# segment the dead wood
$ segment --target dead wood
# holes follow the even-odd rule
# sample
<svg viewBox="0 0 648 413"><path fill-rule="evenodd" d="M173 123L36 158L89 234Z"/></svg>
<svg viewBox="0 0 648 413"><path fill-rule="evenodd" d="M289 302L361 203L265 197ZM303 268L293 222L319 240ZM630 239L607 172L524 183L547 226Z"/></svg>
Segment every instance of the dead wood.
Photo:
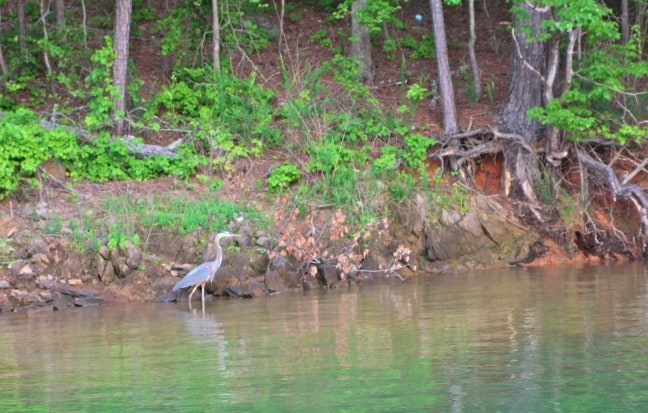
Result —
<svg viewBox="0 0 648 413"><path fill-rule="evenodd" d="M117 139L122 141L127 146L129 153L137 157L155 156L176 157L178 147L184 142L181 138L165 146L146 144L138 142L136 137L131 135L126 136L114 136L113 139ZM76 135L86 141L92 141L93 137L91 133L79 127L65 126L66 130ZM55 121L43 119L40 120L40 124L44 129L49 130L63 126Z"/></svg>

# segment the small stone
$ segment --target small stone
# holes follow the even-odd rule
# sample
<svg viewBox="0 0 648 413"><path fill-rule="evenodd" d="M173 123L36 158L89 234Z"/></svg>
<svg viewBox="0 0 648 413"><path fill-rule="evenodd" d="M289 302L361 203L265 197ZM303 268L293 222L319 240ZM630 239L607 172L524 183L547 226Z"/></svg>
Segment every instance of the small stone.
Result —
<svg viewBox="0 0 648 413"><path fill-rule="evenodd" d="M49 265L50 261L47 255L42 253L37 253L32 256L32 262L35 264L39 266L45 267Z"/></svg>
<svg viewBox="0 0 648 413"><path fill-rule="evenodd" d="M35 272L31 265L27 264L28 265L23 266L18 272L19 275L23 275L30 276L35 274Z"/></svg>
<svg viewBox="0 0 648 413"><path fill-rule="evenodd" d="M72 286L77 286L83 284L82 280L81 280L77 278L73 278L68 280L68 284Z"/></svg>
<svg viewBox="0 0 648 413"><path fill-rule="evenodd" d="M46 242L41 238L35 238L30 244L27 249L29 254L33 256L37 254L42 254L46 256L49 254L49 249L47 246Z"/></svg>
<svg viewBox="0 0 648 413"><path fill-rule="evenodd" d="M271 237L265 236L261 236L256 239L256 245L263 248L267 250L271 250L273 241Z"/></svg>
<svg viewBox="0 0 648 413"><path fill-rule="evenodd" d="M10 288L10 285L8 281L4 280L0 280L0 289L6 289Z"/></svg>

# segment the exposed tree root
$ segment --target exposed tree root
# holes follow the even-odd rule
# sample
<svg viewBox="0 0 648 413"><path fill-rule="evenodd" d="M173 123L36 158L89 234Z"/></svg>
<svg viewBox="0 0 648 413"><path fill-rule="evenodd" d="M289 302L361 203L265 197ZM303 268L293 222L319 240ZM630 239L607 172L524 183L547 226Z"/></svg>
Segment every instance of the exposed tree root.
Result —
<svg viewBox="0 0 648 413"><path fill-rule="evenodd" d="M576 146L573 152L564 151L558 154L546 154L547 164L551 169L551 179L562 183L570 181L557 166L567 159L570 152L578 167L577 173L581 188L580 198L589 205L591 200L601 197L616 201L628 201L639 216L639 232L632 234L628 233L632 223L624 230L616 226L613 212L604 223L598 223L585 211L580 230L570 230L562 224L554 226L559 211L555 205L542 203L534 194L537 189L524 187L525 182L537 181L532 175L539 165L519 165L520 159L510 165L511 171L503 170L502 195L512 198L508 186L511 180L519 180L525 202L516 201L519 207L516 213L526 224L539 229L542 234L556 239L560 244L573 243L586 256L594 256L604 259L617 259L619 255L631 258L648 257L648 196L645 188L629 182L640 174L648 174L648 160L626 155L619 144L610 145L608 140L596 146L612 153L609 164L600 159L593 149L588 150L583 146L593 143L588 141ZM467 180L474 181L471 167L479 158L500 154L505 156L516 155L509 149L515 144L531 157L523 157L522 163L529 159L539 159L543 150L533 146L520 135L500 132L495 129L479 129L452 136L457 146L443 147L429 156L460 168ZM540 245L531 244L529 255L523 259L511 262L512 266L523 264L540 256ZM612 166L617 161L623 164L624 176L620 180ZM604 183L598 191L590 187L598 175ZM556 191L554 201L559 197Z"/></svg>
<svg viewBox="0 0 648 413"><path fill-rule="evenodd" d="M630 200L635 207L640 219L640 229L639 236L641 244L640 247L641 255L646 256L647 251L646 240L648 240L648 197L643 188L633 184L629 184L627 178L620 182L612 168L601 161L596 160L582 149L578 151L579 159L584 167L598 172L603 177L606 182L613 200ZM644 163L640 163L630 175L636 175L638 169L643 169Z"/></svg>

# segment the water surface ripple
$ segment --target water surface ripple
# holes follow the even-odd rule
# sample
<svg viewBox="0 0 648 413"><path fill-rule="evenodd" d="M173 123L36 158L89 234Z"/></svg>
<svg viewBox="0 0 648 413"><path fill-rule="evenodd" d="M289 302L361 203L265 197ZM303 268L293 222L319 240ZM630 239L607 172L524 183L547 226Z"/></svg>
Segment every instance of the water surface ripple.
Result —
<svg viewBox="0 0 648 413"><path fill-rule="evenodd" d="M218 299L206 304L204 311L181 304L112 305L46 314L0 316L0 412L114 412L180 411L271 412L299 411L440 412L647 412L648 404L648 275L643 264L616 266L530 269L510 268L451 276L421 276L402 282L397 279L334 290L291 294L251 300Z"/></svg>

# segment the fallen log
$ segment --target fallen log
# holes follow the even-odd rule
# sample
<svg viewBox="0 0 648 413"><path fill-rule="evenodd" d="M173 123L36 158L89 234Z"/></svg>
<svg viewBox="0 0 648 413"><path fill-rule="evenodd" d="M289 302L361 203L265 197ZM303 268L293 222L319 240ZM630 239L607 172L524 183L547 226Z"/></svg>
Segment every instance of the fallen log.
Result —
<svg viewBox="0 0 648 413"><path fill-rule="evenodd" d="M113 136L113 139L120 140L126 145L131 154L138 157L157 156L176 157L178 147L183 143L183 139L178 139L168 145L164 146L140 143L135 136L128 135L123 137ZM92 135L80 127L65 126L66 130L90 142L92 141ZM42 118L39 123L44 129L49 130L63 126L54 121L50 121Z"/></svg>

